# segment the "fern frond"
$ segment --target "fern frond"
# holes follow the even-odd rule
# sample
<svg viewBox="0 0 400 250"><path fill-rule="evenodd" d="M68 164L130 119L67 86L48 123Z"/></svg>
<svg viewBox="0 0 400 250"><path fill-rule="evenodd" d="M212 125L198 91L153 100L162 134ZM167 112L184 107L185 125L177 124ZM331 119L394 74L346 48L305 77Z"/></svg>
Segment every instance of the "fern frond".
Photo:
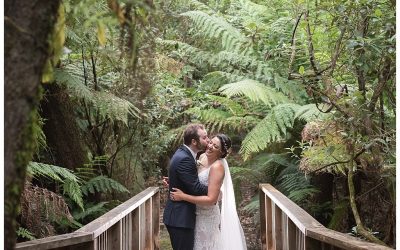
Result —
<svg viewBox="0 0 400 250"><path fill-rule="evenodd" d="M20 226L16 232L16 235L19 237L24 238L30 240L35 240L36 238L32 232L31 233L28 229L21 227Z"/></svg>
<svg viewBox="0 0 400 250"><path fill-rule="evenodd" d="M288 167L281 171L281 172L277 179L277 183L276 188L278 189L292 200L297 203L299 203L305 200L312 195L320 191L309 183L309 179L306 179L304 175L298 169L296 165L292 167Z"/></svg>
<svg viewBox="0 0 400 250"><path fill-rule="evenodd" d="M229 51L222 51L216 54L212 54L208 59L208 63L209 62L211 66L217 67L226 71L231 67L239 71L243 74L247 75L247 72L251 72L251 79L261 79L266 82L273 80L272 68L266 63L258 60L255 57L251 56L244 55Z"/></svg>
<svg viewBox="0 0 400 250"><path fill-rule="evenodd" d="M244 95L252 101L257 102L262 101L266 106L271 107L278 104L285 103L289 101L283 94L270 87L264 85L254 80L247 79L242 81L241 81L224 85L218 90L223 94L229 97Z"/></svg>
<svg viewBox="0 0 400 250"><path fill-rule="evenodd" d="M108 211L108 209L104 206L109 203L107 202L98 202L100 203L92 204L87 204L87 207L86 205L85 210L78 213L73 213L73 216L75 220L81 221L87 217L89 216L98 217L98 215L99 215L103 214Z"/></svg>
<svg viewBox="0 0 400 250"><path fill-rule="evenodd" d="M222 96L210 95L207 97L217 105L221 105L232 114L236 116L240 116L244 115L247 111L243 108L243 106L236 101L233 100L229 98Z"/></svg>
<svg viewBox="0 0 400 250"><path fill-rule="evenodd" d="M82 193L80 188L81 188L79 184L77 182L69 180L65 180L64 184L63 185L63 194L66 195L76 203L82 210L84 209Z"/></svg>
<svg viewBox="0 0 400 250"><path fill-rule="evenodd" d="M241 8L249 14L256 16L263 16L267 15L270 11L269 10L266 6L259 4L257 4L248 0L239 0L240 6Z"/></svg>
<svg viewBox="0 0 400 250"><path fill-rule="evenodd" d="M139 117L140 110L130 102L124 99L122 99L110 93L103 91L95 91L90 89L90 87L85 85L85 81L83 76L79 70L75 68L70 64L67 68L55 70L55 76L56 82L61 84L65 84L69 93L75 98L84 100L92 104L96 109L100 111L100 115L104 118L109 118L114 121L115 120L121 121L127 124L129 115Z"/></svg>
<svg viewBox="0 0 400 250"><path fill-rule="evenodd" d="M253 183L258 183L260 182L262 177L263 177L262 173L253 169L241 167L230 167L230 171L234 180L238 179L239 180L245 180L246 182Z"/></svg>
<svg viewBox="0 0 400 250"><path fill-rule="evenodd" d="M294 122L294 115L300 105L294 104L281 104L274 107L268 115L251 131L247 135L243 141L241 147L240 152L246 160L250 155L250 154L258 152L265 149L270 143L279 141L284 140L287 132L287 129L292 127Z"/></svg>
<svg viewBox="0 0 400 250"><path fill-rule="evenodd" d="M104 193L113 191L121 192L121 193L125 192L129 193L129 190L121 184L115 180L107 177L105 176L100 175L90 180L81 187L82 193L87 196L90 193L94 194L95 192Z"/></svg>
<svg viewBox="0 0 400 250"><path fill-rule="evenodd" d="M299 82L290 80L281 76L278 74L274 74L274 82L275 88L287 96L292 100L294 100L299 104L304 104L304 103L307 98L307 94L303 86Z"/></svg>
<svg viewBox="0 0 400 250"><path fill-rule="evenodd" d="M300 107L297 111L295 115L295 119L299 119L308 122L318 119L324 119L328 117L328 115L319 111L315 104L308 104Z"/></svg>
<svg viewBox="0 0 400 250"><path fill-rule="evenodd" d="M57 166L36 162L30 162L28 165L27 170L29 174L36 178L43 177L49 178L52 180L63 183L62 188L63 186L63 194L68 196L75 202L79 205L79 207L83 209L83 203L82 194L80 190L80 180L71 170Z"/></svg>
<svg viewBox="0 0 400 250"><path fill-rule="evenodd" d="M35 162L29 162L28 166L27 167L27 172L34 177L46 177L59 182L64 182L64 179L79 183L79 180L78 178L71 170L57 166L43 163Z"/></svg>
<svg viewBox="0 0 400 250"><path fill-rule="evenodd" d="M211 15L215 13L215 11L210 8L210 7L203 3L199 1L195 0L190 0L190 5L192 8L193 6L195 10L201 11L208 14L209 15Z"/></svg>
<svg viewBox="0 0 400 250"><path fill-rule="evenodd" d="M245 48L249 46L247 38L238 30L232 26L223 19L219 17L215 16L211 16L203 12L199 11L191 11L180 14L182 16L186 16L192 19L195 24L196 28L202 32L207 36L213 38L217 38L221 40L222 46L225 50L233 51L239 53Z"/></svg>

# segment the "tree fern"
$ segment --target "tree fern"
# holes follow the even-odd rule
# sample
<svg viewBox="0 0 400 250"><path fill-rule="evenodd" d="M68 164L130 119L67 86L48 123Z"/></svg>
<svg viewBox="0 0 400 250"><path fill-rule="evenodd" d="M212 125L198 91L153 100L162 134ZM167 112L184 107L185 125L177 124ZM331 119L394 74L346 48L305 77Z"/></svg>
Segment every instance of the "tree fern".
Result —
<svg viewBox="0 0 400 250"><path fill-rule="evenodd" d="M110 93L103 91L96 91L92 90L87 86L85 84L84 78L76 68L70 66L70 67L62 69L57 69L55 72L55 77L57 82L61 84L65 84L70 94L74 97L78 99L82 99L92 104L96 109L100 111L100 115L104 118L109 118L112 120L116 120L121 121L127 124L129 115L139 117L139 110L130 102L126 100L120 98Z"/></svg>
<svg viewBox="0 0 400 250"><path fill-rule="evenodd" d="M186 16L191 18L195 24L198 30L204 33L207 37L217 38L221 40L222 46L225 50L232 51L239 53L247 47L249 47L247 38L238 30L232 26L223 19L216 16L210 16L204 12L198 11L191 11L180 14L182 16Z"/></svg>
<svg viewBox="0 0 400 250"><path fill-rule="evenodd" d="M63 188L63 193L73 200L79 207L83 209L83 203L82 194L80 190L80 180L71 170L57 166L36 162L30 162L27 168L27 172L31 175L36 178L45 177L61 183Z"/></svg>
<svg viewBox="0 0 400 250"><path fill-rule="evenodd" d="M289 100L281 93L270 87L264 85L254 80L247 79L242 81L241 81L224 85L218 90L223 94L229 97L243 95L247 97L252 101L256 102L261 101L266 105L270 107L274 106L278 104L287 103Z"/></svg>
<svg viewBox="0 0 400 250"><path fill-rule="evenodd" d="M266 148L269 143L284 140L287 133L287 129L292 127L294 122L294 117L295 113L300 106L296 104L281 104L274 107L271 111L261 122L257 124L255 128L247 134L246 138L243 140L242 145L240 152L246 160L252 153L258 152Z"/></svg>
<svg viewBox="0 0 400 250"><path fill-rule="evenodd" d="M104 193L113 191L121 192L121 193L125 192L129 193L129 190L124 187L123 185L116 181L110 178L101 175L91 179L83 185L82 185L81 189L83 194L87 196L90 193L94 194L95 192Z"/></svg>

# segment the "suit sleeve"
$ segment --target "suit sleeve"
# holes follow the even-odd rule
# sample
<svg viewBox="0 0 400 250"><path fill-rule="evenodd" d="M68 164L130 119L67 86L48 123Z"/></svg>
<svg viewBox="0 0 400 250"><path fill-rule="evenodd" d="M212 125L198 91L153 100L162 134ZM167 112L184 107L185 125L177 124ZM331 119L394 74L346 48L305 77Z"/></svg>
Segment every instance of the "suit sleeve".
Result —
<svg viewBox="0 0 400 250"><path fill-rule="evenodd" d="M198 178L197 172L195 168L193 167L193 163L191 159L187 158L183 158L185 159L182 159L177 168L177 172L179 176L179 178L183 183L185 186L187 193L193 195L207 195L208 190L208 186L201 184Z"/></svg>

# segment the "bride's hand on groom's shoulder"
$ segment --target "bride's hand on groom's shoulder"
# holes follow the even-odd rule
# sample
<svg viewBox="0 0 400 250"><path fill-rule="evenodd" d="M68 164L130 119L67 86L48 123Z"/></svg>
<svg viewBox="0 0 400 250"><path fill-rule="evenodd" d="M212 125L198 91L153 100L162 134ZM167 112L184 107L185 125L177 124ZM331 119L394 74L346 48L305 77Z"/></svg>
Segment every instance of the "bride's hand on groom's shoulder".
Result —
<svg viewBox="0 0 400 250"><path fill-rule="evenodd" d="M184 193L179 189L177 188L172 188L172 191L170 191L170 196L171 200L175 201L179 201L183 200Z"/></svg>

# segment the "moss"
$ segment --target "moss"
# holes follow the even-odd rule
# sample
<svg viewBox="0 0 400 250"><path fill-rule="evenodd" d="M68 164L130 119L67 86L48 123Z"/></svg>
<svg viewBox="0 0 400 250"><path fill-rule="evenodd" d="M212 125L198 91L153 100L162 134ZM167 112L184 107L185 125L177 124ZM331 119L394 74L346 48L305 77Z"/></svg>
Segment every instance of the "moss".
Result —
<svg viewBox="0 0 400 250"><path fill-rule="evenodd" d="M35 138L37 138L37 129L38 119L38 115L37 108L33 108L29 114L26 124L24 128L20 134L20 146L19 151L16 152L14 160L15 168L15 173L13 181L8 184L5 188L6 193L5 196L5 200L4 204L5 214L13 218L17 218L21 210L20 205L19 199L23 190L25 180L27 164L32 158L36 148ZM41 87L39 87L37 98L37 103L35 103L31 106L37 107L40 99L42 98L42 94L43 92ZM16 221L12 220L12 226L16 229Z"/></svg>

